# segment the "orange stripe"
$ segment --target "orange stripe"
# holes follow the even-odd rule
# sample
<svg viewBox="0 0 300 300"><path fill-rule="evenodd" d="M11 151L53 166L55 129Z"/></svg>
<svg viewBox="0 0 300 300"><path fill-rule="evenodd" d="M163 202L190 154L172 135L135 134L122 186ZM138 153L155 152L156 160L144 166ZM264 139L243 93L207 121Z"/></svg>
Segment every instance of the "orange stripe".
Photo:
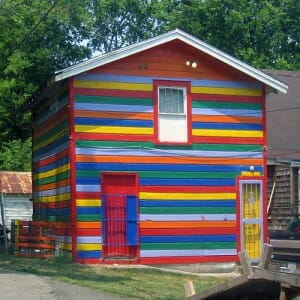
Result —
<svg viewBox="0 0 300 300"><path fill-rule="evenodd" d="M244 164L247 165L261 165L264 161L261 159L254 159L232 158L214 158L192 157L175 157L177 158L169 157L160 157L150 156L152 157L145 156L141 157L135 156L96 156L80 155L76 155L76 162L106 162L129 163L152 163L175 164L184 164L188 163L199 164L210 164L229 165L227 164L236 165Z"/></svg>
<svg viewBox="0 0 300 300"><path fill-rule="evenodd" d="M102 228L101 222L77 222L76 225L77 228L80 229L98 229Z"/></svg>
<svg viewBox="0 0 300 300"><path fill-rule="evenodd" d="M63 179L65 180L58 181L54 183L51 183L43 185L38 185L34 186L34 191L41 191L50 190L61 187L69 186L70 184L70 179Z"/></svg>
<svg viewBox="0 0 300 300"><path fill-rule="evenodd" d="M197 122L212 122L219 123L217 122L226 123L248 123L261 124L262 122L262 118L258 117L237 116L218 116L198 115L193 115L192 120L192 121Z"/></svg>
<svg viewBox="0 0 300 300"><path fill-rule="evenodd" d="M79 110L75 110L75 117L82 117L101 118L107 118L126 119L137 119L152 120L153 118L153 114L151 113L141 113L135 114L124 112L113 112L107 111L109 112L99 111L95 111Z"/></svg>
<svg viewBox="0 0 300 300"><path fill-rule="evenodd" d="M148 229L154 228L158 229L159 228L163 229L166 228L212 228L219 227L223 228L236 227L236 221L197 221L191 222L187 221L175 222L170 221L170 222L165 221L161 222L144 221L140 221L140 228L143 229L150 228Z"/></svg>

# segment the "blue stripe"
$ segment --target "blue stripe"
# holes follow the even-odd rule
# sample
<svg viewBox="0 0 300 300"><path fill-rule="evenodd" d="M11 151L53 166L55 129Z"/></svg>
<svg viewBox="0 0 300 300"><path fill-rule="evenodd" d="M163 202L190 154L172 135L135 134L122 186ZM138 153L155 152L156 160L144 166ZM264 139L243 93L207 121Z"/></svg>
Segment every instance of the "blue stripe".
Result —
<svg viewBox="0 0 300 300"><path fill-rule="evenodd" d="M261 124L257 124L237 123L212 123L206 122L208 123L202 122L193 122L192 124L192 128L195 129L211 129L238 130L262 130L262 126Z"/></svg>
<svg viewBox="0 0 300 300"><path fill-rule="evenodd" d="M139 164L105 163L86 162L82 163L76 163L76 170L90 170L109 171L171 171L180 171L209 172L238 172L249 171L249 165L208 165L178 164L149 164L143 163ZM259 172L263 172L263 167L260 165L255 165L255 170Z"/></svg>
<svg viewBox="0 0 300 300"><path fill-rule="evenodd" d="M81 74L76 76L76 80L104 81L109 82L118 82L135 83L139 83L152 84L154 79L163 80L190 81L193 86L219 87L243 88L247 88L260 89L262 86L262 84L253 82L248 82L217 80L199 80L191 78L181 78L159 77L154 77L156 78L145 76L130 76L122 75L100 74Z"/></svg>
<svg viewBox="0 0 300 300"><path fill-rule="evenodd" d="M43 166L39 167L35 167L34 170L35 174L45 172L54 169L58 167L66 164L70 162L69 159L69 155L58 160L53 163Z"/></svg>
<svg viewBox="0 0 300 300"><path fill-rule="evenodd" d="M91 118L75 118L75 124L78 125L85 125L106 126L118 126L139 127L153 127L153 121L147 120L139 120L113 119L105 118L101 119Z"/></svg>
<svg viewBox="0 0 300 300"><path fill-rule="evenodd" d="M81 259L93 259L98 258L100 259L102 255L102 251L78 251L77 254L78 258Z"/></svg>
<svg viewBox="0 0 300 300"><path fill-rule="evenodd" d="M99 216L102 212L101 207L77 207L76 212L77 210L77 214L99 214Z"/></svg>
<svg viewBox="0 0 300 300"><path fill-rule="evenodd" d="M172 186L226 186L235 186L235 179L175 179L157 178L153 179L145 178L140 178L139 182L141 185L148 186L165 186L163 185ZM96 177L77 177L76 180L76 184L79 185L87 185L85 184L95 185L100 184L100 178Z"/></svg>
<svg viewBox="0 0 300 300"><path fill-rule="evenodd" d="M173 200L175 201L169 200L153 200L155 201L147 200L140 200L139 203L140 207L235 207L236 203L236 201L232 200L202 200L196 201L198 200Z"/></svg>
<svg viewBox="0 0 300 300"><path fill-rule="evenodd" d="M38 214L48 216L68 215L72 214L71 213L71 208L67 208L51 209L43 209L35 208L35 213Z"/></svg>
<svg viewBox="0 0 300 300"><path fill-rule="evenodd" d="M236 242L236 236L234 235L206 235L194 236L188 235L186 236L141 236L140 241L142 243L174 243L193 242Z"/></svg>
<svg viewBox="0 0 300 300"><path fill-rule="evenodd" d="M67 134L56 140L50 144L38 150L34 151L34 156L38 156L45 153L50 152L54 150L58 147L62 146L64 143L69 142L69 134L68 136Z"/></svg>

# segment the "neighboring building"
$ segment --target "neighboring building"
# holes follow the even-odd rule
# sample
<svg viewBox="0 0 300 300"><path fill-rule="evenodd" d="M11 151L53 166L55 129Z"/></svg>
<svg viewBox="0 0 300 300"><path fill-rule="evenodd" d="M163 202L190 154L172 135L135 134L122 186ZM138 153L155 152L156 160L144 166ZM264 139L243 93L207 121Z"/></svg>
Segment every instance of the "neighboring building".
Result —
<svg viewBox="0 0 300 300"><path fill-rule="evenodd" d="M20 172L0 171L0 188L1 198L3 202L5 222L6 226L10 229L12 219L31 220L33 211L33 205L31 200L32 192L32 184L31 172ZM0 219L2 224L2 217L1 219Z"/></svg>
<svg viewBox="0 0 300 300"><path fill-rule="evenodd" d="M268 196L269 231L286 231L290 229L289 225L291 220L299 218L300 210L299 175L300 169L300 120L299 116L300 108L300 71L295 71L263 70L268 74L286 83L289 87L289 91L287 95L279 94L269 94L267 104L267 138L268 178Z"/></svg>
<svg viewBox="0 0 300 300"><path fill-rule="evenodd" d="M33 181L34 219L55 222L58 229L57 234L61 249L72 251L73 259L81 263L140 263L147 264L170 263L227 262L238 261L238 251L246 248L252 261L258 259L267 236L266 200L267 196L265 147L266 143L265 112L265 94L271 92L287 92L287 86L266 74L179 30L175 30L157 37L94 58L56 73L51 84L32 100L33 132Z"/></svg>

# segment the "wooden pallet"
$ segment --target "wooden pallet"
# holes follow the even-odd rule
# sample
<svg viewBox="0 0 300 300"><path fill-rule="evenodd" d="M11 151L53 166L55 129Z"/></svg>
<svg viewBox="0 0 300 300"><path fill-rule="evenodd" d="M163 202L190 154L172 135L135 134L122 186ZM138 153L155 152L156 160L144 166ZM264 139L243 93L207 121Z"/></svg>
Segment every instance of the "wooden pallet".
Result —
<svg viewBox="0 0 300 300"><path fill-rule="evenodd" d="M30 257L47 258L51 257L55 255L55 227L44 222L27 221L15 220L15 229L14 252L15 256L20 257Z"/></svg>

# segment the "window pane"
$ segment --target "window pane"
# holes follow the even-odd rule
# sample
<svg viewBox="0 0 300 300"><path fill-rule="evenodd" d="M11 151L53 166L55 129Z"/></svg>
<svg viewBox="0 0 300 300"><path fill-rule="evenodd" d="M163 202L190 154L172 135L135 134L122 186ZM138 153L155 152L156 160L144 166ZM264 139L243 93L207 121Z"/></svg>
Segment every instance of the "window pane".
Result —
<svg viewBox="0 0 300 300"><path fill-rule="evenodd" d="M159 88L159 112L162 113L184 113L184 94L182 89L170 88Z"/></svg>

